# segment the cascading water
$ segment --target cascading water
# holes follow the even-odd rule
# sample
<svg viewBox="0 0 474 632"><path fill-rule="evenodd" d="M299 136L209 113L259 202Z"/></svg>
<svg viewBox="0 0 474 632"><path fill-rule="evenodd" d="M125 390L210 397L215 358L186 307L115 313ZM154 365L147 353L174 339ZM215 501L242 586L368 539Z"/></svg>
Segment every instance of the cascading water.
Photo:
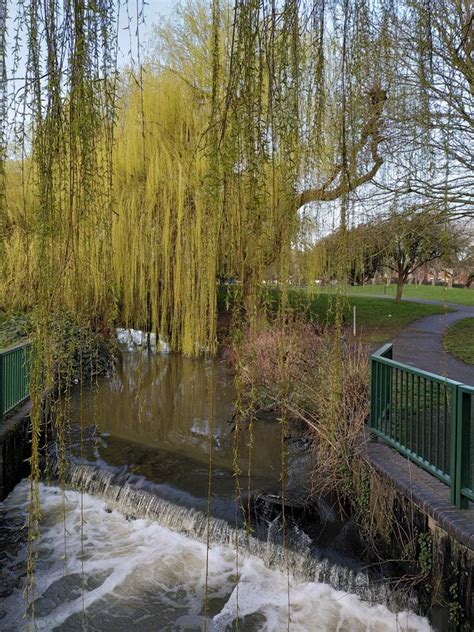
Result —
<svg viewBox="0 0 474 632"><path fill-rule="evenodd" d="M110 380L103 380L95 394L84 389L72 408L70 452L65 467L56 468L54 450L48 452L49 479L40 485L42 516L35 574L34 622L37 630L127 631L209 631L278 632L289 629L296 632L429 631L429 622L415 614L416 602L389 589L379 576L364 571L351 550L342 560L328 549L341 528L330 506L319 512L322 518L311 535L298 520L287 519L286 548L282 544L279 468L281 434L277 423L261 421L254 424L255 441L262 449L253 461L250 481L242 474L243 505L258 513L252 533L243 527L243 512L236 509L232 451L235 444L232 423L233 388L220 373L213 431L213 470L210 520L207 514L209 424L207 418L209 364L171 355L164 357L138 353L124 353L122 366ZM0 631L13 632L25 629L23 589L26 582L28 485L24 480L0 506ZM288 495L296 512L301 510L300 500L307 495L308 454L303 441L289 442ZM246 473L250 457L243 432L239 449L242 471ZM323 530L327 536L323 538L324 552L317 548ZM206 548L210 544L206 590ZM63 474L59 485L57 469Z"/></svg>
<svg viewBox="0 0 474 632"><path fill-rule="evenodd" d="M354 594L336 590L319 579L349 584L351 590L367 593L367 577L359 574L348 575L343 569L332 569L302 553L290 552L288 576L284 549L274 544L260 542L220 520L212 520L209 557L207 622L205 612L206 516L196 510L180 507L154 497L147 492L113 485L109 473L78 467L71 470L70 481L89 491L65 490L64 495L59 487L41 484L40 489L43 510L42 531L36 575L35 622L38 630L145 631L187 631L208 629L215 632L235 629L237 616L243 632L269 631L278 632L287 628L287 590L290 583L290 629L295 631L354 632L366 630L377 632L396 630L425 632L430 629L427 621L410 612L391 613L385 606L367 604ZM2 554L3 597L0 607L0 629L7 632L24 629L22 586L25 568L25 546L16 529L27 514L28 485L23 481L0 507L3 541L10 539L5 515L16 534L17 544ZM240 542L239 566L236 570L235 538Z"/></svg>

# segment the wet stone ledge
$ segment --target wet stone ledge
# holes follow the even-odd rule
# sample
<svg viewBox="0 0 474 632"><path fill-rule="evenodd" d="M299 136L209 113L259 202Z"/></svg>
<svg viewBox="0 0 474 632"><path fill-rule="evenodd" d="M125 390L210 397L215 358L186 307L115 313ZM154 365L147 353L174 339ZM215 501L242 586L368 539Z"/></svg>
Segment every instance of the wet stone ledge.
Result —
<svg viewBox="0 0 474 632"><path fill-rule="evenodd" d="M28 474L29 470L28 460L31 454L30 425L30 403L28 402L14 414L0 423L0 501L4 500L7 496L21 479Z"/></svg>

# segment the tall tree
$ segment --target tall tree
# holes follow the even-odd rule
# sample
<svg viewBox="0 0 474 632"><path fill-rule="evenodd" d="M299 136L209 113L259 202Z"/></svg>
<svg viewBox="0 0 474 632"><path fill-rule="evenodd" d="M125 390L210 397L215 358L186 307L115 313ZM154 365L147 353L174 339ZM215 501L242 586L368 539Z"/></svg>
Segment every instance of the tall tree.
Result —
<svg viewBox="0 0 474 632"><path fill-rule="evenodd" d="M378 183L382 190L389 193L389 198L406 196L408 203L430 202L445 210L452 218L474 216L474 49L473 4L469 0L415 0L399 4L390 25L391 35L398 45L393 49L397 59L396 72L392 77L395 109L390 112L390 131L394 149L388 170Z"/></svg>
<svg viewBox="0 0 474 632"><path fill-rule="evenodd" d="M383 223L383 231L387 240L384 256L384 264L397 275L397 281L396 302L401 300L404 286L410 274L412 274L422 266L439 259L447 262L462 249L465 241L462 232L454 225L446 222L444 214L415 208L410 208L400 213L396 213Z"/></svg>

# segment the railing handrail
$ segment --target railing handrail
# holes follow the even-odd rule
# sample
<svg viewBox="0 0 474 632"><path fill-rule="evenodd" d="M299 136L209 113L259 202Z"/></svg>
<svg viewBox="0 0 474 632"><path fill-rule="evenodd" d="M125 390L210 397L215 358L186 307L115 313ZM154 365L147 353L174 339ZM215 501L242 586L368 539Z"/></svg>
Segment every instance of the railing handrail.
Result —
<svg viewBox="0 0 474 632"><path fill-rule="evenodd" d="M23 341L12 345L7 347L0 347L0 355L5 355L20 348L31 346L32 342L28 339L27 339Z"/></svg>
<svg viewBox="0 0 474 632"><path fill-rule="evenodd" d="M392 359L392 344L388 342L371 355L372 370L370 427L373 433L399 452L436 476L451 487L451 500L457 507L466 508L469 500L474 501L474 487L469 473L470 463L470 435L471 427L470 406L474 406L474 386L414 367ZM422 437L419 444L420 422ZM444 386L446 390L440 391L440 385ZM436 448L431 445L434 437ZM427 390L430 383L430 390L427 397ZM427 436L428 447L424 444Z"/></svg>
<svg viewBox="0 0 474 632"><path fill-rule="evenodd" d="M382 357L386 357L386 354L392 352L393 348L393 343L387 343L372 353L371 357L378 357L376 358Z"/></svg>
<svg viewBox="0 0 474 632"><path fill-rule="evenodd" d="M28 399L29 395L29 361L30 353L27 352L32 346L30 340L24 340L23 342L0 350L0 422Z"/></svg>
<svg viewBox="0 0 474 632"><path fill-rule="evenodd" d="M380 363L413 373L414 375L426 378L441 384L448 384L454 386L470 386L463 383L441 375L430 372L392 359L387 357L381 353L382 351L386 352L393 347L392 343L388 343L372 354L371 357L375 359Z"/></svg>

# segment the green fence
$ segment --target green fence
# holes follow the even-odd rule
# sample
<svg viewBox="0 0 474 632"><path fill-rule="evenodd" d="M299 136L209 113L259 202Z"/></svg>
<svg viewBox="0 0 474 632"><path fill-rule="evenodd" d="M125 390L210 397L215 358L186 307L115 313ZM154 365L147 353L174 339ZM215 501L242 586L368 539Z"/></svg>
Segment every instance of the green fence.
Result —
<svg viewBox="0 0 474 632"><path fill-rule="evenodd" d="M467 507L469 500L474 501L474 387L470 386L392 360L392 344L387 344L371 356L371 409L370 426L373 433L391 446L448 485L451 490L451 502L461 508Z"/></svg>
<svg viewBox="0 0 474 632"><path fill-rule="evenodd" d="M31 350L31 343L26 343L4 350L0 350L0 422L14 409L28 399L29 395L29 362Z"/></svg>

